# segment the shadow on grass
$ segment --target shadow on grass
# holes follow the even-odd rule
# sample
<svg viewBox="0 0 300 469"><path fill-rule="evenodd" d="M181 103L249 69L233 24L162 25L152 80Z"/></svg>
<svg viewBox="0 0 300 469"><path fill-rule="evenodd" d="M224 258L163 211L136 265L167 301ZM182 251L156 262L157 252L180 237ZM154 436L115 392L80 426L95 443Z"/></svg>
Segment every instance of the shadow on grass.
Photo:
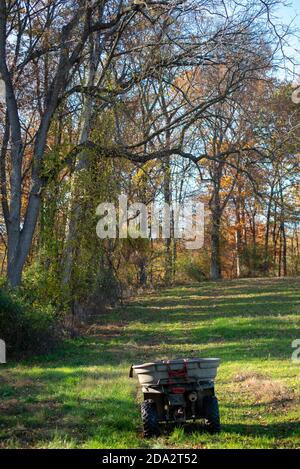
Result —
<svg viewBox="0 0 300 469"><path fill-rule="evenodd" d="M288 437L295 436L300 434L300 423L296 421L292 421L288 422L277 423L267 424L226 424L222 426L222 431L228 433L232 433L240 435L263 436L274 437L276 438L281 437Z"/></svg>
<svg viewBox="0 0 300 469"><path fill-rule="evenodd" d="M291 422L267 424L222 424L221 429L220 436L225 433L234 434L242 436L262 437L263 436L279 438L277 437L290 437L299 435L300 429L300 423L296 421L291 421ZM179 428L183 430L186 435L193 434L197 432L201 433L208 433L206 429L203 421L198 420L194 422L188 422L184 424L168 423L164 423L160 425L162 434L166 436L171 434L175 429Z"/></svg>
<svg viewBox="0 0 300 469"><path fill-rule="evenodd" d="M135 401L133 381L127 384L126 377L130 364L164 357L195 356L217 356L226 362L250 362L255 359L278 358L290 358L290 344L297 331L287 316L293 314L299 301L299 293L295 282L267 280L262 282L256 280L249 288L249 281L217 283L162 291L159 295L135 302L97 319L97 327L93 335L65 342L56 353L45 357L37 357L18 363L6 365L1 368L0 387L0 446L8 446L7 441L15 441L14 445L21 447L40 445L46 446L57 438L65 439L79 448L90 441L96 441L97 445L117 445L122 443L136 445L142 444L139 438L141 428L138 405ZM282 438L293 435L299 430L299 423L293 422L263 425L255 424L227 424L223 426L224 433ZM199 423L184 425L184 432L204 432L204 426ZM260 293L256 299L241 297L234 300L234 296L242 291L243 295ZM114 324L113 335L107 334L108 324Z"/></svg>
<svg viewBox="0 0 300 469"><path fill-rule="evenodd" d="M136 435L138 430L137 426L138 414L137 405L132 397L125 399L96 397L90 398L86 397L70 398L67 392L58 399L43 398L37 393L32 403L17 404L10 405L9 410L1 409L0 422L0 447L9 446L9 442L13 440L15 447L31 447L38 444L44 447L61 437L66 441L71 441L73 446L82 447L86 441L95 439L104 445L108 444L112 435L118 434L120 439L124 435Z"/></svg>
<svg viewBox="0 0 300 469"><path fill-rule="evenodd" d="M208 321L217 318L234 318L238 316L246 317L275 316L286 316L292 314L296 314L300 304L300 296L296 295L292 298L285 298L282 296L260 296L256 299L252 300L248 298L237 298L236 300L229 298L226 302L226 298L220 298L213 300L201 299L201 296L197 299L188 299L181 297L170 300L156 301L160 306L155 307L155 300L150 304L138 304L130 306L126 306L119 310L119 317L124 319L127 323L138 321L143 324L149 323L150 321L171 323L183 320L184 322L195 321Z"/></svg>

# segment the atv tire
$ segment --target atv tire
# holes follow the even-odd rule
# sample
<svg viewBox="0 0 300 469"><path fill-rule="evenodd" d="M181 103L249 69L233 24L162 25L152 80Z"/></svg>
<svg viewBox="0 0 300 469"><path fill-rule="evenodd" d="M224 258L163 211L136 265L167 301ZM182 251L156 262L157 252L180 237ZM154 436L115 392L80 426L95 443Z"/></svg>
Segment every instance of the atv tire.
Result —
<svg viewBox="0 0 300 469"><path fill-rule="evenodd" d="M141 416L143 425L144 435L145 438L149 438L160 435L160 430L158 420L158 416L155 404L153 400L149 399L144 401L141 405Z"/></svg>
<svg viewBox="0 0 300 469"><path fill-rule="evenodd" d="M219 433L221 429L220 420L218 400L215 396L206 396L203 400L203 408L205 419L205 426L207 430L211 433Z"/></svg>

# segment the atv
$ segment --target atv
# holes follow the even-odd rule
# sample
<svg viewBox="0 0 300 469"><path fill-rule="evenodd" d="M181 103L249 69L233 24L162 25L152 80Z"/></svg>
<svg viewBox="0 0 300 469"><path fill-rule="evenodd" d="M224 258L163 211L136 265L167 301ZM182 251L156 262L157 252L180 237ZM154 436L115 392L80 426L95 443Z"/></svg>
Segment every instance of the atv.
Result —
<svg viewBox="0 0 300 469"><path fill-rule="evenodd" d="M166 360L138 365L132 365L129 376L133 377L133 370L137 376L142 389L144 400L141 405L141 416L143 425L144 435L147 438L160 435L160 422L177 422L182 423L191 420L204 419L206 429L212 433L220 433L220 421L218 401L214 391L214 381L220 361L218 358L200 358L198 359L186 359Z"/></svg>

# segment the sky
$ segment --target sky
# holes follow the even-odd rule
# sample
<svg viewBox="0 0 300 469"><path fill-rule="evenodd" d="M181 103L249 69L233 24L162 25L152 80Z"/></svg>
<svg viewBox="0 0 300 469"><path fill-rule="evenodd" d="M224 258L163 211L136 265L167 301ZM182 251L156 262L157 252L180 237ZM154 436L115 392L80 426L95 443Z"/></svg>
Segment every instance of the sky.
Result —
<svg viewBox="0 0 300 469"><path fill-rule="evenodd" d="M281 23L288 24L293 20L293 29L299 29L298 33L289 39L289 47L286 48L286 51L289 56L293 56L295 61L298 63L294 70L296 74L300 76L300 0L286 0L287 6L283 6L279 7L276 13L276 16ZM282 78L284 78L284 72L282 72ZM300 81L300 78L297 80Z"/></svg>
<svg viewBox="0 0 300 469"><path fill-rule="evenodd" d="M287 20L291 19L298 14L299 16L300 14L300 5L299 0L287 0L286 2L288 6L285 7L283 6L278 10L283 19L286 18ZM298 19L298 25L300 25L299 18Z"/></svg>

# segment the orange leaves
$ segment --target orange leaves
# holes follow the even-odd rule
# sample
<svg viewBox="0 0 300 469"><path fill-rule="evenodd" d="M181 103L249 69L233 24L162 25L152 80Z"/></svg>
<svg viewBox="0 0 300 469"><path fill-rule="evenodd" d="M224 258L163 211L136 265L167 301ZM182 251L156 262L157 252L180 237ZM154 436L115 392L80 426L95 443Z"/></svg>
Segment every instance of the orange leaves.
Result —
<svg viewBox="0 0 300 469"><path fill-rule="evenodd" d="M224 175L221 180L221 189L226 190L231 189L234 180L234 176L232 175Z"/></svg>

